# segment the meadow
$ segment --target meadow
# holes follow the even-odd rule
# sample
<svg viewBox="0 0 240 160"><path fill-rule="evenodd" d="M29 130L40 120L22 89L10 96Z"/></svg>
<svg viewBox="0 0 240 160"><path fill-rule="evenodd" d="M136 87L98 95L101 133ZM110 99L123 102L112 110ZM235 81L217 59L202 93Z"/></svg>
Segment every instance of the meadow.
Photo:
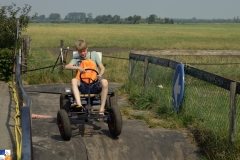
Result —
<svg viewBox="0 0 240 160"><path fill-rule="evenodd" d="M48 48L59 48L60 44L60 40L64 40L64 47L74 48L75 41L80 38L84 38L88 43L89 48L100 48L104 49L108 48L112 48L112 52L115 56L128 58L128 53L132 50L240 50L240 29L239 24L173 24L141 24L135 25L97 24L77 24L73 23L69 24L30 23L27 32L22 33L31 37L31 56L28 63L28 69L33 69L52 65L56 62L57 55L53 55ZM24 76L24 82L28 84L47 83L65 83L70 81L67 79L71 74L58 76L57 74L49 74L43 71L36 71L28 74L28 76ZM119 66L116 62L110 62L114 59L104 58L103 64L108 65L105 77L112 81L121 83L127 80L126 68L129 63L121 61ZM214 71L221 75L234 73L228 70L221 73L222 69L215 69ZM184 57L183 62L190 63L192 58L196 62L196 57L188 58ZM210 60L205 56L201 59L207 59L204 61L200 60L202 64ZM124 52L115 51L116 48L125 49ZM121 67L125 63L124 72L121 72ZM235 78L236 74L231 76ZM208 65L206 68L209 69ZM66 74L66 72L61 73Z"/></svg>
<svg viewBox="0 0 240 160"><path fill-rule="evenodd" d="M170 25L150 24L128 25L93 24L30 24L26 32L21 34L28 34L32 39L32 48L55 47L59 47L59 42L62 38L67 46L73 46L75 41L80 38L86 39L90 47L109 48L115 47L120 48L136 49L140 50L145 49L157 49L162 50L173 49L180 50L184 49L199 50L240 50L239 40L240 42L240 29L239 24L178 24Z"/></svg>

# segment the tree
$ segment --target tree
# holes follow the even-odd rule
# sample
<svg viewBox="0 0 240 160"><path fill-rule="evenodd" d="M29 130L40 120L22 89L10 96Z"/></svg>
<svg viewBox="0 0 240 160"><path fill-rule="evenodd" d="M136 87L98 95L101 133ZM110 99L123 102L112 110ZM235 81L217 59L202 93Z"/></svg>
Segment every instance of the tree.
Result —
<svg viewBox="0 0 240 160"><path fill-rule="evenodd" d="M112 19L112 16L110 15L103 15L103 21L106 23L111 23Z"/></svg>
<svg viewBox="0 0 240 160"><path fill-rule="evenodd" d="M49 20L54 20L52 21L59 20L61 19L61 17L59 13L51 13L49 16Z"/></svg>
<svg viewBox="0 0 240 160"><path fill-rule="evenodd" d="M92 13L88 13L87 16L88 20L91 20L89 21L93 20L93 18Z"/></svg>
<svg viewBox="0 0 240 160"><path fill-rule="evenodd" d="M132 15L131 17L130 15L127 19L128 21L132 21L133 19Z"/></svg>
<svg viewBox="0 0 240 160"><path fill-rule="evenodd" d="M95 20L96 22L100 24L103 23L103 16L100 15L96 17Z"/></svg>
<svg viewBox="0 0 240 160"><path fill-rule="evenodd" d="M39 15L41 16L36 16L34 19L34 20L43 21L45 20L45 15Z"/></svg>
<svg viewBox="0 0 240 160"><path fill-rule="evenodd" d="M71 12L73 13L68 13L68 14L65 18L65 20L69 20L73 22L85 22L86 18L86 13L80 12L82 13L76 12Z"/></svg>
<svg viewBox="0 0 240 160"><path fill-rule="evenodd" d="M164 19L166 24L168 24L170 22L169 18L166 18Z"/></svg>
<svg viewBox="0 0 240 160"><path fill-rule="evenodd" d="M157 18L158 17L154 14L153 14L149 16L148 21L149 24L154 23L155 23L155 22Z"/></svg>
<svg viewBox="0 0 240 160"><path fill-rule="evenodd" d="M16 7L16 4L12 3L12 5L6 6L0 6L0 43L0 48L12 48L14 47L14 43L16 30L16 20L18 15L19 21L19 38L21 35L21 31L26 31L26 29L28 26L29 20L30 20L28 15L31 10L31 6L25 4L24 8ZM32 20L35 16L36 18L36 13L32 16Z"/></svg>
<svg viewBox="0 0 240 160"><path fill-rule="evenodd" d="M141 16L136 15L135 14L133 18L134 24L138 24L141 19Z"/></svg>
<svg viewBox="0 0 240 160"><path fill-rule="evenodd" d="M46 16L45 18L45 15L40 15L39 17L38 15L38 20L43 21L41 20L45 20Z"/></svg>
<svg viewBox="0 0 240 160"><path fill-rule="evenodd" d="M118 15L114 15L112 18L112 22L115 24L120 22L120 16Z"/></svg>

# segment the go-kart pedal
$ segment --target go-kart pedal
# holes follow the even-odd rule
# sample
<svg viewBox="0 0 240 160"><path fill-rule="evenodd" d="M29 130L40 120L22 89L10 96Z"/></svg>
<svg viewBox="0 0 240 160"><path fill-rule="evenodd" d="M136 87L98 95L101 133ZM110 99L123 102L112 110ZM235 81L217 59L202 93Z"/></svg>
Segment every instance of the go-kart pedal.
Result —
<svg viewBox="0 0 240 160"><path fill-rule="evenodd" d="M72 103L70 107L72 108L81 109L84 107L79 105L78 106L75 102L73 105Z"/></svg>
<svg viewBox="0 0 240 160"><path fill-rule="evenodd" d="M105 115L101 114L99 114L99 116L93 119L98 122L103 122L106 117Z"/></svg>
<svg viewBox="0 0 240 160"><path fill-rule="evenodd" d="M93 107L88 105L87 106L86 104L85 109L92 110L93 110Z"/></svg>

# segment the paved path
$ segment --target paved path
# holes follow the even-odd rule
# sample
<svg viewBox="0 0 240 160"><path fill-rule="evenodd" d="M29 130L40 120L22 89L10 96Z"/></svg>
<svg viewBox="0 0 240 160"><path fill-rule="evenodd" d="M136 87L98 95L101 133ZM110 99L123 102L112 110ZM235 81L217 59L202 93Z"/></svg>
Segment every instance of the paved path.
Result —
<svg viewBox="0 0 240 160"><path fill-rule="evenodd" d="M25 88L32 100L32 113L51 116L53 118L43 119L33 119L32 122L34 159L37 160L45 159L72 160L82 159L91 160L136 160L157 160L161 159L166 160L194 160L199 158L197 157L198 149L188 141L186 133L182 131L174 131L162 129L150 129L143 121L123 119L123 129L121 134L118 139L113 139L110 134L106 122L98 122L92 121L88 123L84 123L77 125L72 125L72 129L73 135L70 141L63 141L58 130L56 122L56 116L59 109L59 94L53 94L60 92L66 85L58 84L60 85L49 85L27 86Z"/></svg>
<svg viewBox="0 0 240 160"><path fill-rule="evenodd" d="M186 133L182 131L174 131L162 129L150 129L143 121L137 120L130 120L123 118L123 129L121 134L118 139L113 139L110 134L106 122L98 122L92 121L88 123L84 123L77 125L72 125L72 129L73 135L70 141L63 141L58 130L56 122L56 116L59 109L59 94L63 89L65 87L69 87L69 84L56 84L52 85L47 85L25 86L25 89L32 100L32 113L37 114L48 115L52 117L47 119L32 119L32 129L33 151L35 160L50 159L67 160L76 160L80 159L93 160L143 160L149 159L153 160L157 160L161 159L166 160L187 160L198 159L198 151L196 147L188 141ZM0 82L0 128L1 133L0 144L0 149L10 149L15 153L15 135L13 131L14 129L15 103L12 99L12 91L5 82ZM122 102L120 97L118 102ZM115 87L119 85L113 84Z"/></svg>
<svg viewBox="0 0 240 160"><path fill-rule="evenodd" d="M16 112L15 111L15 103L12 99L12 91L6 83L2 81L0 81L0 150L8 150L10 149L12 153L12 156L15 152L15 140L14 127L15 123L14 118Z"/></svg>

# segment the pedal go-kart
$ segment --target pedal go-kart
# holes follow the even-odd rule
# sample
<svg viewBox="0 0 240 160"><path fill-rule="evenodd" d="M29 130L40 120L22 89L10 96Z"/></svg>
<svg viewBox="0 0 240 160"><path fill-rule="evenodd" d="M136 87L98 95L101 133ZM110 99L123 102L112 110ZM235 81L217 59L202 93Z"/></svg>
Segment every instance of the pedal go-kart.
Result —
<svg viewBox="0 0 240 160"><path fill-rule="evenodd" d="M101 118L105 120L107 119L108 127L109 130L111 134L114 138L118 137L121 133L122 129L122 118L121 113L117 105L117 100L116 96L114 92L109 91L108 94L105 107L104 115L99 115L99 110L101 102L101 95L99 94L92 94L90 93L90 89L88 90L88 94L80 94L81 100L83 107L84 108L79 108L71 107L75 101L74 95L73 94L71 90L71 88L65 88L65 92L61 94L60 99L60 109L57 114L57 122L60 133L63 140L67 141L71 139L72 134L72 130L71 126L72 124L76 124L80 121L83 121L88 122L91 120L98 119L96 118ZM86 71L89 70L96 72L97 75L98 73L96 70L92 69L86 69ZM80 75L80 79L82 80L82 78ZM83 81L80 83L84 83Z"/></svg>

